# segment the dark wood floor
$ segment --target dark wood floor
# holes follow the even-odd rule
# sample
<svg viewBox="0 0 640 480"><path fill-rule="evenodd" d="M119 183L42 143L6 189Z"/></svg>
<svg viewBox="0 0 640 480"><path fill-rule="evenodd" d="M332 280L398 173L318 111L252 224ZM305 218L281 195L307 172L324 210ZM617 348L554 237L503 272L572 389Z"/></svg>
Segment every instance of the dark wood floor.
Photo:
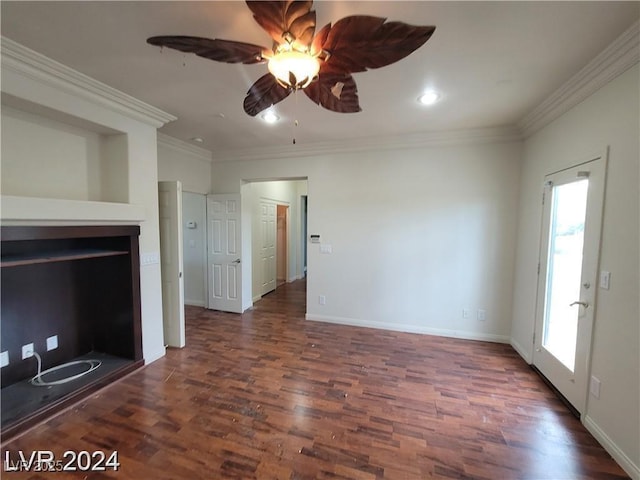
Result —
<svg viewBox="0 0 640 480"><path fill-rule="evenodd" d="M167 352L167 356L111 386L4 447L14 456L17 451L52 450L60 457L65 450L119 451L119 472L64 474L3 474L3 478L236 479L546 479L555 480L628 478L578 421L508 345L476 342L324 324L304 320L304 281L280 287L243 316L187 308L187 347Z"/></svg>

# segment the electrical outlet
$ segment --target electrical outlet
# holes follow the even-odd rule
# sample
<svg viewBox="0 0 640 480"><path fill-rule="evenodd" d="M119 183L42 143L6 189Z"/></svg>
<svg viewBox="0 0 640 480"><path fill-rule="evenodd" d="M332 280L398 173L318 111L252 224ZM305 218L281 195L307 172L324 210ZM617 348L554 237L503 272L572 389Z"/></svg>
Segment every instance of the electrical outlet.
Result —
<svg viewBox="0 0 640 480"><path fill-rule="evenodd" d="M462 313L462 318L464 319L468 319L470 315L470 313L469 309L463 308Z"/></svg>
<svg viewBox="0 0 640 480"><path fill-rule="evenodd" d="M4 351L0 353L0 368L4 367L9 365L9 353L8 351Z"/></svg>
<svg viewBox="0 0 640 480"><path fill-rule="evenodd" d="M324 295L319 295L318 300L319 304L321 305L325 305L326 303L326 296Z"/></svg>
<svg viewBox="0 0 640 480"><path fill-rule="evenodd" d="M480 321L485 321L486 319L486 311L482 309L479 309L477 313L477 320Z"/></svg>
<svg viewBox="0 0 640 480"><path fill-rule="evenodd" d="M46 341L47 351L50 351L58 348L58 338L57 334L47 338Z"/></svg>
<svg viewBox="0 0 640 480"><path fill-rule="evenodd" d="M22 358L23 360L29 358L33 356L34 349L34 345L33 343L29 343L22 346Z"/></svg>

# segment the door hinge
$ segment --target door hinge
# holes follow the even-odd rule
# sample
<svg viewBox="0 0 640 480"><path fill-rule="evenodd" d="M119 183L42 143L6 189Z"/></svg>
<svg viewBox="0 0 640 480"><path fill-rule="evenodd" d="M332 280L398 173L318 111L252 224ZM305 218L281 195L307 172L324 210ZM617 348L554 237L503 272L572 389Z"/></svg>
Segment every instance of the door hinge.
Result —
<svg viewBox="0 0 640 480"><path fill-rule="evenodd" d="M540 262L538 262L537 267L537 273L539 276L540 272Z"/></svg>
<svg viewBox="0 0 640 480"><path fill-rule="evenodd" d="M536 334L534 331L533 336L533 344L535 345L536 338Z"/></svg>

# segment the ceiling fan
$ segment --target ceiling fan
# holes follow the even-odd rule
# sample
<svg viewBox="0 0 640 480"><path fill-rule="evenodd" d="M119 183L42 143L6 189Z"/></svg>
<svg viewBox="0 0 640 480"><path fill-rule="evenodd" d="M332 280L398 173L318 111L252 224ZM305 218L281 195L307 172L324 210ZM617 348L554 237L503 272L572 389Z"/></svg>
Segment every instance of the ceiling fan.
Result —
<svg viewBox="0 0 640 480"><path fill-rule="evenodd" d="M414 26L399 22L387 22L385 18L361 15L349 16L341 19L333 24L327 24L316 33L316 12L311 10L313 1L250 1L246 2L256 21L273 39L273 45L270 49L257 45L235 41L188 36L156 36L146 39L149 44L191 53L219 62L248 64L267 63L269 72L260 78L251 86L244 100L244 111L252 117L286 98L291 92L301 89L315 103L329 110L340 113L351 113L361 111L355 82L351 74L385 66L398 61L410 54L425 43L435 31L435 26Z"/></svg>

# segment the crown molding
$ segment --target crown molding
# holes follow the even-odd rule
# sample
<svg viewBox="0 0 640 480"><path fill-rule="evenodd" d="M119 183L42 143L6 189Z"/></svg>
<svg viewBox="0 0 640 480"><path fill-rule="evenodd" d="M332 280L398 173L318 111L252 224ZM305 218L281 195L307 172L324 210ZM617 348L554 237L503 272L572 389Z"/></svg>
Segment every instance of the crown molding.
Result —
<svg viewBox="0 0 640 480"><path fill-rule="evenodd" d="M597 91L606 84L636 64L640 61L640 21L637 21L610 45L537 107L521 119L518 124L525 139L562 115Z"/></svg>
<svg viewBox="0 0 640 480"><path fill-rule="evenodd" d="M195 158L196 159L206 163L212 163L213 159L213 155L211 151L191 144L182 140L172 137L162 133L158 132L157 137L158 145L175 151L181 154L185 154Z"/></svg>
<svg viewBox="0 0 640 480"><path fill-rule="evenodd" d="M79 72L22 45L6 37L0 37L2 59L1 60L2 69L9 70L31 79L80 97L91 102L158 128L167 123L178 118Z"/></svg>
<svg viewBox="0 0 640 480"><path fill-rule="evenodd" d="M296 158L347 153L364 153L374 151L385 151L405 149L427 148L449 146L507 143L521 141L522 137L517 127L505 127L485 128L451 131L418 133L392 137L370 137L305 145L301 144L272 147L213 151L213 162L216 163L269 159Z"/></svg>

